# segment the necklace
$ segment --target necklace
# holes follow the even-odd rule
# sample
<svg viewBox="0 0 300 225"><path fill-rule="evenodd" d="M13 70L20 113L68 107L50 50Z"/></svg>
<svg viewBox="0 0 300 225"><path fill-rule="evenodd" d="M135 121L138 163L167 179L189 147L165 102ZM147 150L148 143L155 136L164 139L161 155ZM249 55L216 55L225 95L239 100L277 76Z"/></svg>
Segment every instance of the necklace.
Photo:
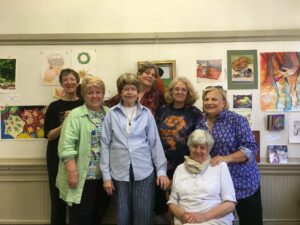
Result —
<svg viewBox="0 0 300 225"><path fill-rule="evenodd" d="M128 125L131 126L131 122L135 113L136 109L136 106L132 107L127 107L125 108L123 105L123 108L127 119L128 121ZM133 112L131 112L131 114L131 116L129 117L127 112L126 108Z"/></svg>

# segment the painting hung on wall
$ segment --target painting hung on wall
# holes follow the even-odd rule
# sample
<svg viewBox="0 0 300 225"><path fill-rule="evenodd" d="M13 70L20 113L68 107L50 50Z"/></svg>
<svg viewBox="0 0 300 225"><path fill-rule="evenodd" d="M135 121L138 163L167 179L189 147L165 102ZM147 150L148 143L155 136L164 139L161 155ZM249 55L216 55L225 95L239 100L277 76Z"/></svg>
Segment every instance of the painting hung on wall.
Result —
<svg viewBox="0 0 300 225"><path fill-rule="evenodd" d="M284 114L278 114L274 115L267 115L267 130L274 131L283 130L285 126L285 118Z"/></svg>
<svg viewBox="0 0 300 225"><path fill-rule="evenodd" d="M44 106L6 106L1 108L1 139L29 139L44 138L44 118L46 107Z"/></svg>
<svg viewBox="0 0 300 225"><path fill-rule="evenodd" d="M289 142L292 143L300 143L300 113L295 113L297 114L290 114L289 117Z"/></svg>
<svg viewBox="0 0 300 225"><path fill-rule="evenodd" d="M252 95L250 94L248 95L233 95L233 108L236 109L252 109Z"/></svg>
<svg viewBox="0 0 300 225"><path fill-rule="evenodd" d="M76 50L72 50L72 68L76 71L77 71L80 77L80 79L83 79L87 74L96 75L96 49L90 50L84 49L86 50L74 49Z"/></svg>
<svg viewBox="0 0 300 225"><path fill-rule="evenodd" d="M59 77L60 71L64 68L70 68L71 64L70 54L66 51L62 51L56 50L58 51L42 51L41 54L41 84L44 85L59 85Z"/></svg>
<svg viewBox="0 0 300 225"><path fill-rule="evenodd" d="M267 148L269 156L269 162L272 163L287 163L288 161L288 149L286 145L268 145Z"/></svg>
<svg viewBox="0 0 300 225"><path fill-rule="evenodd" d="M153 61L149 62L152 63L156 65L158 69L159 77L157 78L156 87L157 89L162 91L164 93L166 87L170 84L172 80L176 75L176 61L174 60L165 60L161 61ZM141 65L146 63L150 61L139 61L138 63L138 67L139 69Z"/></svg>
<svg viewBox="0 0 300 225"><path fill-rule="evenodd" d="M8 93L16 90L16 59L14 58L0 58L0 92L4 93Z"/></svg>
<svg viewBox="0 0 300 225"><path fill-rule="evenodd" d="M227 51L227 60L228 82L228 89L257 89L258 80L257 65L257 51L255 50L231 50Z"/></svg>
<svg viewBox="0 0 300 225"><path fill-rule="evenodd" d="M263 111L300 111L300 52L269 52L260 54L261 68L261 107Z"/></svg>
<svg viewBox="0 0 300 225"><path fill-rule="evenodd" d="M197 60L197 79L199 79L218 80L221 74L222 70L222 60Z"/></svg>

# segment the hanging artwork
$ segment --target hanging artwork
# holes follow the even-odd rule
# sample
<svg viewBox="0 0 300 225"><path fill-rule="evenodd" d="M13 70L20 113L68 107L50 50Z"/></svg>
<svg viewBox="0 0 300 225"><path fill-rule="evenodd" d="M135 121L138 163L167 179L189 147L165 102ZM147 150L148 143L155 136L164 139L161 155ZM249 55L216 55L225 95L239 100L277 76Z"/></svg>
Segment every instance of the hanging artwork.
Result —
<svg viewBox="0 0 300 225"><path fill-rule="evenodd" d="M1 139L27 139L44 138L44 118L46 107L44 106L6 106L2 107L1 114Z"/></svg>
<svg viewBox="0 0 300 225"><path fill-rule="evenodd" d="M231 50L227 51L227 60L228 82L228 89L257 89L258 80L257 65L257 51L255 50Z"/></svg>
<svg viewBox="0 0 300 225"><path fill-rule="evenodd" d="M286 145L268 145L267 148L269 156L269 162L272 163L288 163L288 149Z"/></svg>
<svg viewBox="0 0 300 225"><path fill-rule="evenodd" d="M199 82L199 79L218 80L221 74L222 70L222 60L197 60L197 78Z"/></svg>
<svg viewBox="0 0 300 225"><path fill-rule="evenodd" d="M68 52L66 51L61 51L57 50L55 51L45 51L41 52L41 81L42 85L59 85L59 77L60 71L64 68L70 68L71 64L71 60Z"/></svg>
<svg viewBox="0 0 300 225"><path fill-rule="evenodd" d="M261 107L263 111L300 111L300 52L272 52L268 53L260 53L261 69Z"/></svg>
<svg viewBox="0 0 300 225"><path fill-rule="evenodd" d="M80 77L80 79L82 79L88 74L90 74L96 76L96 49L90 50L86 50L88 49L83 50L75 49L76 50L72 50L72 68L76 71L77 71Z"/></svg>
<svg viewBox="0 0 300 225"><path fill-rule="evenodd" d="M289 142L292 143L300 143L300 113L295 113L297 114L290 114L289 117Z"/></svg>
<svg viewBox="0 0 300 225"><path fill-rule="evenodd" d="M285 118L284 114L277 114L275 115L267 115L267 130L273 131L282 130L284 129L285 122Z"/></svg>
<svg viewBox="0 0 300 225"><path fill-rule="evenodd" d="M16 90L16 58L0 58L0 93L8 93Z"/></svg>
<svg viewBox="0 0 300 225"><path fill-rule="evenodd" d="M250 95L233 95L233 108L236 109L252 109L252 94L248 94Z"/></svg>

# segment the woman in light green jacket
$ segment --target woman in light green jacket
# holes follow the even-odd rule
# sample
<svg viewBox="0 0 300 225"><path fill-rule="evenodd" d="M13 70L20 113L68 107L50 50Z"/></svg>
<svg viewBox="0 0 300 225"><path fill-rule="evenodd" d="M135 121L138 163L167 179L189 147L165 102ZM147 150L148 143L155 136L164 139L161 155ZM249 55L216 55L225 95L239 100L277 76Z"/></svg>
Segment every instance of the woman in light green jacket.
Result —
<svg viewBox="0 0 300 225"><path fill-rule="evenodd" d="M109 198L103 188L103 182L100 170L100 139L102 128L102 123L108 108L102 105L105 92L105 85L101 79L93 76L89 76L83 79L81 86L82 95L85 101L84 105L72 110L66 120L64 121L59 142L58 150L60 161L56 184L60 192L60 196L69 206L69 225L100 225L108 206Z"/></svg>

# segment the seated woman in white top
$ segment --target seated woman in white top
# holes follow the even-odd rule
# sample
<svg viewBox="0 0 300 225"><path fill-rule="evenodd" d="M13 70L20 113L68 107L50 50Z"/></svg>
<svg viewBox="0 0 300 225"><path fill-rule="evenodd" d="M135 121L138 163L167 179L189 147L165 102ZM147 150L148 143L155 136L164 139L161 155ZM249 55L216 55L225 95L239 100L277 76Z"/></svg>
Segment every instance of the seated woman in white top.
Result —
<svg viewBox="0 0 300 225"><path fill-rule="evenodd" d="M189 224L214 225L231 225L234 218L232 212L234 210L236 202L235 193L233 183L226 163L223 162L216 166L211 166L209 153L214 143L213 138L209 132L202 130L195 130L189 137L187 142L191 156L185 156L185 160L184 163L178 166L174 174L171 194L168 203L171 211L175 217L174 219L175 225Z"/></svg>

